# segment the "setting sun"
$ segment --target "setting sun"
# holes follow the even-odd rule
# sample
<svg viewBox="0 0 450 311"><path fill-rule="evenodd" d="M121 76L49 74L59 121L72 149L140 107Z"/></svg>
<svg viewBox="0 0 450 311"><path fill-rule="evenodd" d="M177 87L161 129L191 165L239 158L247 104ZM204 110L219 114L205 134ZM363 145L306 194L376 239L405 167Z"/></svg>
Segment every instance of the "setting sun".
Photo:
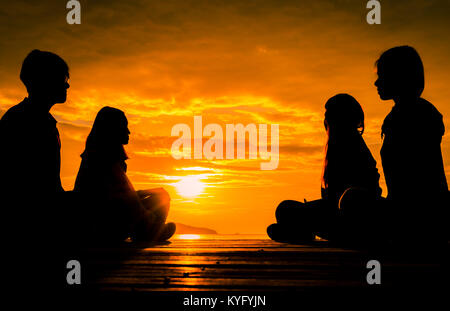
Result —
<svg viewBox="0 0 450 311"><path fill-rule="evenodd" d="M320 199L327 134L324 127L325 102L338 93L349 93L361 104L364 112L364 140L376 163L383 198L388 195L381 160L381 127L394 102L381 100L374 84L378 77L375 62L385 50L403 44L413 46L419 53L425 66L426 82L423 97L431 102L443 116L445 131L441 145L445 173L450 179L450 91L448 87L450 42L447 38L450 20L445 12L450 8L444 1L428 1L410 0L415 4L405 8L396 1L383 1L382 23L374 25L366 23L366 1L231 1L219 6L215 1L202 1L200 6L186 1L92 1L82 6L81 25L68 24L61 1L39 1L38 9L20 8L25 1L8 1L1 5L0 31L5 47L0 49L0 117L27 96L27 89L20 79L21 63L34 48L57 53L69 66L70 81L65 103L54 105L49 113L57 120L60 143L60 174L62 189L73 191L87 140L97 114L105 105L122 110L128 120L129 140L125 146L127 177L135 190L164 189L171 198L167 221L213 230L225 234L266 234L267 226L275 222L275 211L279 203L287 199L299 201ZM272 125L278 125L278 157L272 149ZM261 170L261 164L270 164L271 153L274 161L273 170ZM24 187L35 188L34 179L24 178ZM227 126L230 141L233 127L234 148L227 144ZM241 133L246 129L245 144L237 144ZM32 161L43 152L35 152L26 159ZM244 156L238 157L238 150L243 150ZM58 14L49 19L48 12Z"/></svg>
<svg viewBox="0 0 450 311"><path fill-rule="evenodd" d="M200 180L201 176L190 175L192 176L188 176L182 177L180 181L174 184L179 194L184 197L192 198L202 194L205 186L203 182Z"/></svg>
<svg viewBox="0 0 450 311"><path fill-rule="evenodd" d="M178 239L187 240L196 240L201 238L199 234L180 234L178 237Z"/></svg>

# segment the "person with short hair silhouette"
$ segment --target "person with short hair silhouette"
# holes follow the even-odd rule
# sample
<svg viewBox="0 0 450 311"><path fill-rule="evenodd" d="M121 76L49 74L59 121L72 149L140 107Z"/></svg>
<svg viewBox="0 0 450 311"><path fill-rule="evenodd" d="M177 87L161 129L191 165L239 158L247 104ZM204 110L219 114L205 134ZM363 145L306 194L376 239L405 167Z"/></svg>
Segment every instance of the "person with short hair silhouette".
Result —
<svg viewBox="0 0 450 311"><path fill-rule="evenodd" d="M380 152L388 192L387 197L388 204L384 217L384 221L389 223L389 229L393 237L399 241L416 241L422 239L434 240L449 234L444 232L447 227L448 199L448 187L444 169L441 147L441 141L445 131L442 114L429 102L421 97L425 85L424 68L421 58L415 49L409 46L398 46L383 52L376 62L377 73L378 77L375 83L381 100L394 100L394 106L383 122L382 129L383 144Z"/></svg>
<svg viewBox="0 0 450 311"><path fill-rule="evenodd" d="M123 145L128 144L130 132L128 128L128 122L124 112L118 109L106 106L99 111L96 117L90 133L86 141L86 148L81 155L82 160L75 184L74 191L82 196L86 207L83 212L90 224L89 232L92 239L99 241L122 241L130 237L134 240L153 241L164 241L170 238L175 232L175 223L165 224L169 209L170 197L163 188L135 191L126 174L127 168L126 162L128 158Z"/></svg>
<svg viewBox="0 0 450 311"><path fill-rule="evenodd" d="M339 201L342 195L349 189L355 188L364 189L367 196L376 199L382 194L379 185L379 174L376 167L376 163L362 137L364 129L364 113L359 103L351 96L347 94L339 94L330 98L325 105L326 109L324 123L328 136L322 182L322 199L303 203L291 200L281 202L277 208L276 213L277 223L269 226L267 230L269 237L278 241L310 241L317 235L328 240L340 240L353 236L358 239L358 232L347 233L343 220L349 217L339 211Z"/></svg>
<svg viewBox="0 0 450 311"><path fill-rule="evenodd" d="M61 145L56 121L50 113L50 109L56 104L65 102L67 95L69 72L68 64L60 57L54 53L37 50L33 50L28 54L23 63L19 77L27 89L28 95L21 103L10 108L3 116L0 122L0 139L3 150L1 154L0 197L2 201L3 211L9 214L6 225L16 240L22 240L38 239L48 234L52 231L51 227L56 224L55 217L58 212L56 202L64 191L61 185L60 172L60 153Z"/></svg>
<svg viewBox="0 0 450 311"><path fill-rule="evenodd" d="M21 284L30 280L30 270L26 269L30 260L34 263L33 278L42 279L40 284L44 289L44 283L50 284L56 280L56 268L64 277L63 263L59 262L59 247L53 247L62 240L59 230L67 224L68 218L64 216L65 206L60 206L61 197L64 193L60 177L60 153L61 145L56 121L50 113L51 108L56 104L66 102L69 74L69 68L66 62L56 54L36 49L30 52L23 61L20 78L26 88L28 95L23 101L9 109L0 120L0 142L2 149L0 156L1 169L0 174L0 198L2 210L1 230L5 239L4 252L9 261L8 265L4 266L11 282ZM13 290L15 286L6 282Z"/></svg>
<svg viewBox="0 0 450 311"><path fill-rule="evenodd" d="M33 50L24 60L20 74L20 78L26 87L28 95L22 102L8 110L3 116L0 122L1 143L5 151L1 153L3 166L1 177L1 186L2 196L19 192L37 193L41 196L47 197L64 191L61 185L60 174L60 142L58 130L56 126L57 122L49 112L56 103L65 103L68 87L69 69L65 61L54 53L42 51Z"/></svg>

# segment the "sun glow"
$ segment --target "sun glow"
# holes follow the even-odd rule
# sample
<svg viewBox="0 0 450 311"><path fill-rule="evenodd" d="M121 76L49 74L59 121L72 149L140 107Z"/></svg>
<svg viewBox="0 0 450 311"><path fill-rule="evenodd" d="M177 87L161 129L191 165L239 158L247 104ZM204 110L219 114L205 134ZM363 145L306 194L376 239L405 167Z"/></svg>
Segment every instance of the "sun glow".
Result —
<svg viewBox="0 0 450 311"><path fill-rule="evenodd" d="M180 181L174 184L175 188L176 186L177 191L181 196L191 198L195 197L203 193L205 186L205 185L201 180L201 176L190 175L190 176L181 177Z"/></svg>
<svg viewBox="0 0 450 311"><path fill-rule="evenodd" d="M196 240L201 238L199 234L180 234L178 237L178 239L187 240Z"/></svg>

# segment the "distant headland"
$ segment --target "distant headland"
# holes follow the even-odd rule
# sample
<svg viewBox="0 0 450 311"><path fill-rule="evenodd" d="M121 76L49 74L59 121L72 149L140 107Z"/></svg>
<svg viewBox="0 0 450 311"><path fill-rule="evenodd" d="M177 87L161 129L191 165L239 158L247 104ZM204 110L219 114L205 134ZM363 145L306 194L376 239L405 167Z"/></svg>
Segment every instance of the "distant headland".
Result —
<svg viewBox="0 0 450 311"><path fill-rule="evenodd" d="M215 230L207 228L195 227L179 223L176 223L176 234L219 234Z"/></svg>

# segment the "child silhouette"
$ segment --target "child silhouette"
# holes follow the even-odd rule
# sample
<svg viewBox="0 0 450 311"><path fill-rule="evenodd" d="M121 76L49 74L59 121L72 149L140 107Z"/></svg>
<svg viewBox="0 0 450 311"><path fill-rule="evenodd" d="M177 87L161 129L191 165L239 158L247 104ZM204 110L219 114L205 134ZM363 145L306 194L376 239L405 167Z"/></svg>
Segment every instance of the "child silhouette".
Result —
<svg viewBox="0 0 450 311"><path fill-rule="evenodd" d="M169 209L170 197L163 188L135 191L126 174L127 167L125 162L128 157L123 146L128 143L130 133L126 116L121 110L109 107L103 107L98 113L86 142L86 147L81 156L82 160L75 184L74 191L80 195L90 209L84 212L90 220L89 233L96 239L104 241L122 241L130 237L134 240L155 241L163 241L168 239L175 233L175 223L165 224Z"/></svg>
<svg viewBox="0 0 450 311"><path fill-rule="evenodd" d="M269 226L267 230L270 238L279 241L304 241L312 240L315 235L331 240L341 239L351 235L345 232L347 227L343 225L342 213L339 209L339 203L343 194L350 189L361 189L368 197L377 198L382 194L379 185L379 174L374 160L362 137L364 129L364 113L359 103L351 96L347 94L339 94L327 100L324 124L328 136L322 182L322 199L308 202L302 202L287 200L280 203L276 211L277 223ZM352 232L352 236L357 236L359 232ZM346 210L354 211L353 207Z"/></svg>

